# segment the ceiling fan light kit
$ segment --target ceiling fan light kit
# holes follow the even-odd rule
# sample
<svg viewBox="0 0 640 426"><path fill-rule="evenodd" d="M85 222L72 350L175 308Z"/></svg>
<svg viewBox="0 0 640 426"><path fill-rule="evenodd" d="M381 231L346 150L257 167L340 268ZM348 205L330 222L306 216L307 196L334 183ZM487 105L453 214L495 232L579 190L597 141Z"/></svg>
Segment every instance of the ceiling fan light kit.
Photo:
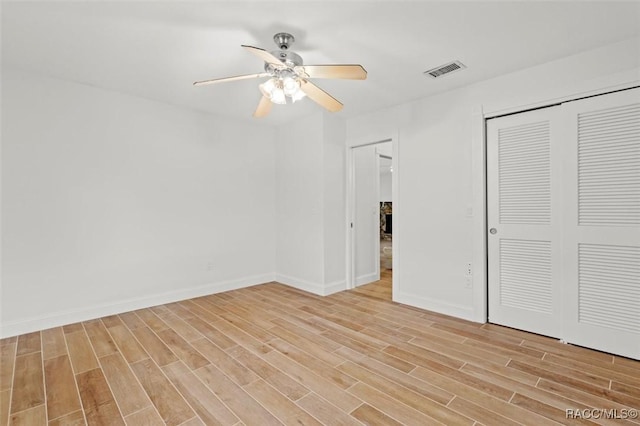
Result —
<svg viewBox="0 0 640 426"><path fill-rule="evenodd" d="M279 104L293 103L305 97L306 95L302 90L299 76L297 75L289 69L283 70L275 70L273 77L258 86L263 95L269 99L272 103Z"/></svg>
<svg viewBox="0 0 640 426"><path fill-rule="evenodd" d="M259 90L263 94L253 117L264 117L269 113L272 103L281 104L294 103L304 98L308 97L329 111L336 112L342 109L344 105L309 80L313 78L365 80L368 72L360 65L354 64L320 65L311 65L305 66L301 56L288 50L295 39L290 33L276 33L273 38L279 49L271 52L253 46L241 45L247 50L257 56L264 61L264 73L244 75L200 81L194 82L195 86L204 85L255 78L270 77L263 83L259 84Z"/></svg>

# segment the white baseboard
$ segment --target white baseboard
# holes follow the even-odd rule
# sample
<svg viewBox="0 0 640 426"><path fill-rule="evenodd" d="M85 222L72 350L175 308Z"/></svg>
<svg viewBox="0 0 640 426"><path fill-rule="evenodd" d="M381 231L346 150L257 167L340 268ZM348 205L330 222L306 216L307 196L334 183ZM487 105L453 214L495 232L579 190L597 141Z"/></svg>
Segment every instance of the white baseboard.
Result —
<svg viewBox="0 0 640 426"><path fill-rule="evenodd" d="M393 301L434 312L455 317L473 322L477 322L474 313L473 307L469 307L422 297L418 297L412 294L397 292L397 291L393 293Z"/></svg>
<svg viewBox="0 0 640 426"><path fill-rule="evenodd" d="M355 278L355 286L358 286L370 283L376 281L380 280L380 277L378 272L373 272L373 273L362 275Z"/></svg>
<svg viewBox="0 0 640 426"><path fill-rule="evenodd" d="M289 286L321 296L325 296L325 286L321 284L311 282L297 278L281 274L276 274L275 281Z"/></svg>
<svg viewBox="0 0 640 426"><path fill-rule="evenodd" d="M324 294L325 296L342 291L346 290L346 280L339 280L341 281L336 281L332 283L326 284L324 290Z"/></svg>
<svg viewBox="0 0 640 426"><path fill-rule="evenodd" d="M274 281L275 274L265 274L232 280L214 283L187 289L183 289L140 298L135 298L119 302L99 305L81 309L64 311L38 317L15 321L3 322L0 326L0 338L8 337L93 319L178 301L237 289Z"/></svg>
<svg viewBox="0 0 640 426"><path fill-rule="evenodd" d="M321 296L326 296L346 289L346 281L344 280L336 281L325 285L311 282L290 276L280 274L276 274L276 281L283 284Z"/></svg>

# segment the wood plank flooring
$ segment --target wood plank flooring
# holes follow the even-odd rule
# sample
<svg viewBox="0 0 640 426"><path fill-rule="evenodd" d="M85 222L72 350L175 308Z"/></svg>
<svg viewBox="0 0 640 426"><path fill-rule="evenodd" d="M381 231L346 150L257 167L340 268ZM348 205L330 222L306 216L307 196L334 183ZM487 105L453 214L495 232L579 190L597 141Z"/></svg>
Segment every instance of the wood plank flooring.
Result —
<svg viewBox="0 0 640 426"><path fill-rule="evenodd" d="M549 338L494 325L477 324L390 302L390 270L382 281L322 298L274 282L0 340L0 426L13 425L327 425L508 425L597 424L640 425L640 419L567 418L565 410L616 409L619 417L629 410L640 408L640 362L560 343Z"/></svg>

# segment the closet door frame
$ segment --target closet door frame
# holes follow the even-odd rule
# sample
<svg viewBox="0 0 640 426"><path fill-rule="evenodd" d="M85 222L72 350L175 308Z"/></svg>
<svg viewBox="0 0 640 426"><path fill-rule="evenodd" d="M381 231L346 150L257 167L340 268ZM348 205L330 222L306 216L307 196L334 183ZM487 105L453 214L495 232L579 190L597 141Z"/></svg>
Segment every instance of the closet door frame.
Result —
<svg viewBox="0 0 640 426"><path fill-rule="evenodd" d="M592 324L581 320L578 298L581 297L578 270L579 262L583 254L588 261L589 270L598 267L610 269L609 259L621 249L628 249L620 256L633 257L632 261L627 261L621 276L610 278L614 280L628 280L622 275L637 274L637 260L640 238L640 227L636 225L628 226L626 230L605 224L600 227L609 229L597 229L596 223L584 223L593 227L580 226L578 200L578 149L577 112L584 112L589 114L610 108L621 108L625 105L637 104L640 100L640 82L635 82L620 89L612 91L605 90L593 95L572 97L555 104L561 106L563 118L567 124L557 135L566 142L562 148L564 161L568 163L569 174L562 185L562 197L569 200L565 205L571 209L571 215L564 215L563 224L564 232L561 241L562 245L568 244L569 254L563 254L562 276L570 280L562 287L562 328L561 341L580 345L640 360L640 340L636 331L624 331L631 326L626 325L619 328L604 324L600 324L596 321ZM489 227L493 226L488 221L487 176L488 172L487 159L487 122L489 118L501 117L503 114L483 114L484 131L481 150L472 150L472 158L474 165L481 157L485 167L480 169L476 166L473 171L475 178L480 170L486 186L482 203L474 199L474 207L484 206L482 217L473 221L475 225L484 225L484 230L481 247L478 241L474 241L474 260L482 255L486 256L488 273L489 251ZM613 301L602 308L613 317L618 316L615 306L626 306L622 300L620 305ZM489 299L489 281L486 275L484 278L486 295L485 304ZM624 324L624 315L617 319L619 324ZM624 211L620 212L621 218L629 214ZM634 316L632 323L637 324L638 318ZM600 207L593 213L598 217ZM627 99L621 103L614 99ZM601 277L603 283L610 279ZM573 107L582 104L583 109ZM599 316L600 309L593 314ZM623 294L630 287L624 287ZM600 261L596 256L604 256ZM515 111L506 115L520 113ZM615 264L621 263L614 259ZM608 97L600 95L613 95Z"/></svg>
<svg viewBox="0 0 640 426"><path fill-rule="evenodd" d="M488 319L488 281L487 272L488 250L487 244L488 237L486 185L487 166L486 161L486 120L492 118L518 113L560 104L564 102L640 87L640 80L622 80L613 78L601 81L602 85L598 88L594 88L587 83L585 87L569 93L565 92L538 102L532 103L515 104L497 109L490 109L482 104L476 104L471 111L472 128L471 141L471 167L473 200L469 210L469 215L472 220L473 233L472 248L473 275L472 279L473 295L473 321L480 323L486 323Z"/></svg>

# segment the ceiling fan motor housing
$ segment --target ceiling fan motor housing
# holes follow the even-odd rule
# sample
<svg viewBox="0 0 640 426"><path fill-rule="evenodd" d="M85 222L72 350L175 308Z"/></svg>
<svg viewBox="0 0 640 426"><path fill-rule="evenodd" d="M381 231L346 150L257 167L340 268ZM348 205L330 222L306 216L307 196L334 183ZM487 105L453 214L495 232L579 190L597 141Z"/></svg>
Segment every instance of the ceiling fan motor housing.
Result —
<svg viewBox="0 0 640 426"><path fill-rule="evenodd" d="M289 51L280 50L275 51L269 52L274 56L282 61L284 65L290 68L303 65L303 60L301 56L293 52ZM265 70L270 73L270 67L273 67L269 63L265 63Z"/></svg>

